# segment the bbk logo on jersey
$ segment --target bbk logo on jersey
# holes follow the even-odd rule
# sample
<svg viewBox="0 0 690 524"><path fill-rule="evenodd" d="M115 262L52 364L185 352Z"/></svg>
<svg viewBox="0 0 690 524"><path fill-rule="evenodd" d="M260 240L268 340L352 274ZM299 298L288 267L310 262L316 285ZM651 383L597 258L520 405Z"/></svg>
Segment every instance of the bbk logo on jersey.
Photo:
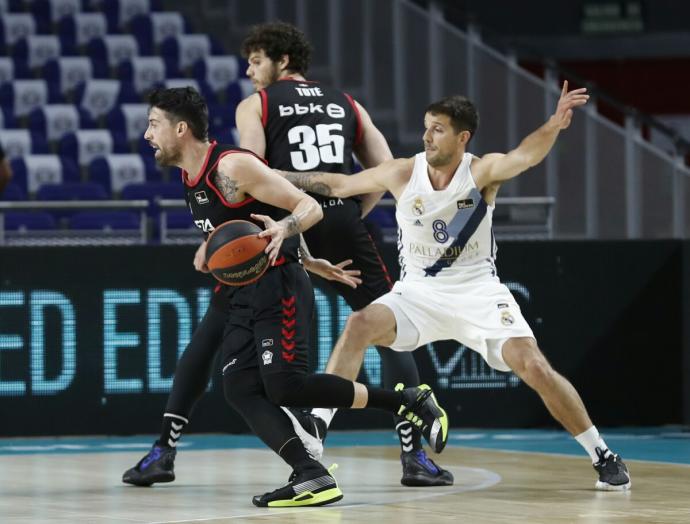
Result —
<svg viewBox="0 0 690 524"><path fill-rule="evenodd" d="M195 193L194 193L196 201L201 205L208 204L209 200L207 196L205 191L202 190Z"/></svg>
<svg viewBox="0 0 690 524"><path fill-rule="evenodd" d="M194 220L195 225L205 233L209 233L215 230L215 227L214 227L209 219L204 219L206 220Z"/></svg>
<svg viewBox="0 0 690 524"><path fill-rule="evenodd" d="M296 104L286 105L280 104L278 107L280 117L284 117L296 115L319 114L326 114L330 117L336 119L341 119L345 117L345 109L338 104L330 103L324 107L323 104L308 103L310 104Z"/></svg>

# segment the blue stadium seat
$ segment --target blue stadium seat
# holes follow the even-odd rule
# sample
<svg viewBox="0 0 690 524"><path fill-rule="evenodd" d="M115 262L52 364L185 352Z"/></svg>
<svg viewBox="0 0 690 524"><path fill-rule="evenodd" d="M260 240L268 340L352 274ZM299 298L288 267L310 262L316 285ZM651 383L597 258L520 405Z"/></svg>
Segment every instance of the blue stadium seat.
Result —
<svg viewBox="0 0 690 524"><path fill-rule="evenodd" d="M43 76L53 88L62 97L67 96L75 90L77 86L85 82L94 78L94 70L91 60L87 57L79 56L81 57L62 57L47 61L43 68ZM54 99L57 94L51 93Z"/></svg>
<svg viewBox="0 0 690 524"><path fill-rule="evenodd" d="M4 45L6 49L10 49L19 41L24 38L37 32L36 22L32 14L28 13L4 13L0 18L0 44Z"/></svg>
<svg viewBox="0 0 690 524"><path fill-rule="evenodd" d="M205 82L215 94L219 94L226 90L230 84L237 82L239 78L239 61L236 56L228 55L223 56L206 56L196 61L192 69L193 75L199 82Z"/></svg>
<svg viewBox="0 0 690 524"><path fill-rule="evenodd" d="M64 182L60 184L45 184L40 187L36 193L36 199L52 201L61 200L74 200L78 201L85 200L106 200L109 196L104 187L97 183L93 182Z"/></svg>
<svg viewBox="0 0 690 524"><path fill-rule="evenodd" d="M196 228L192 214L187 210L171 210L166 212L166 224L169 229L191 229Z"/></svg>
<svg viewBox="0 0 690 524"><path fill-rule="evenodd" d="M82 109L69 104L54 104L34 109L29 116L29 127L31 131L39 135L45 136L49 142L57 142L65 135L76 131L81 128L94 128L95 124L88 113Z"/></svg>
<svg viewBox="0 0 690 524"><path fill-rule="evenodd" d="M19 118L27 116L34 109L48 103L60 103L61 101L50 97L48 83L44 80L32 79L34 80L16 80L3 84L0 88L0 100L3 106L11 108L15 117Z"/></svg>
<svg viewBox="0 0 690 524"><path fill-rule="evenodd" d="M76 201L95 200L100 201L110 198L105 189L97 183L89 182L64 182L61 184L45 184L40 187L36 193L36 200L55 201ZM80 211L73 209L56 209L48 211L58 220L69 218Z"/></svg>
<svg viewBox="0 0 690 524"><path fill-rule="evenodd" d="M120 63L130 60L134 57L139 56L139 50L137 42L133 36L128 34L116 35L109 34L101 37L92 38L87 45L87 55L91 58L94 65L94 71L97 77L109 77L111 71L118 67Z"/></svg>
<svg viewBox="0 0 690 524"><path fill-rule="evenodd" d="M250 80L246 78L242 78L237 81L228 85L225 91L225 104L230 106L235 107L245 98L254 93L254 87Z"/></svg>
<svg viewBox="0 0 690 524"><path fill-rule="evenodd" d="M33 0L29 5L30 11L34 16L37 23L38 32L43 33L50 32L53 28L63 17L77 14L81 9L81 0Z"/></svg>
<svg viewBox="0 0 690 524"><path fill-rule="evenodd" d="M158 212L157 199L180 199L184 198L184 189L181 181L179 182L149 182L141 184L131 184L123 188L121 195L122 200L131 200L144 199L149 201L149 216L156 215Z"/></svg>
<svg viewBox="0 0 690 524"><path fill-rule="evenodd" d="M131 84L114 80L90 80L76 87L74 95L75 102L80 106L89 112L93 119L97 119L104 116L118 104L131 103L140 103L141 101L132 88Z"/></svg>
<svg viewBox="0 0 690 524"><path fill-rule="evenodd" d="M367 215L366 220L373 222L382 228L397 228L397 222L395 218L395 209L392 207L376 207Z"/></svg>
<svg viewBox="0 0 690 524"><path fill-rule="evenodd" d="M26 194L19 185L14 183L11 183L5 187L5 188L0 194L0 200L9 201L21 201L26 200Z"/></svg>
<svg viewBox="0 0 690 524"><path fill-rule="evenodd" d="M131 144L136 143L142 138L148 126L148 104L123 104L115 107L106 115L106 126L115 133L123 136L125 140Z"/></svg>
<svg viewBox="0 0 690 524"><path fill-rule="evenodd" d="M53 216L46 212L8 212L4 214L5 230L11 231L34 230L54 230L56 227L56 221Z"/></svg>
<svg viewBox="0 0 690 524"><path fill-rule="evenodd" d="M221 104L209 104L208 108L209 112L209 135L219 141L219 143L225 143L227 142L222 142L216 138L220 135L226 135L229 131L235 127L235 115L236 105Z"/></svg>
<svg viewBox="0 0 690 524"><path fill-rule="evenodd" d="M62 45L66 49L80 49L84 50L90 40L93 38L101 37L107 34L107 22L105 16L101 13L86 13L82 12L73 15L65 17L60 20L57 33Z"/></svg>
<svg viewBox="0 0 690 524"><path fill-rule="evenodd" d="M162 58L155 56L144 56L140 57L136 57L121 63L118 69L118 78L124 81L131 82L134 90L138 95L142 96L157 84L163 83L167 77L165 63Z"/></svg>
<svg viewBox="0 0 690 524"><path fill-rule="evenodd" d="M44 134L31 131L27 129L0 129L0 141L7 157L11 159L33 154L47 154L49 150Z"/></svg>
<svg viewBox="0 0 690 524"><path fill-rule="evenodd" d="M70 228L77 230L139 230L141 222L139 214L131 211L83 211L74 214L70 220Z"/></svg>
<svg viewBox="0 0 690 524"><path fill-rule="evenodd" d="M60 42L57 36L51 35L39 34L37 35L31 35L17 42L13 49L13 56L15 68L15 73L18 78L30 78L35 77L35 73L38 69L43 67L46 62L59 57L62 53Z"/></svg>
<svg viewBox="0 0 690 524"><path fill-rule="evenodd" d="M120 137L106 129L91 129L87 130L79 130L75 132L66 134L60 141L58 149L61 155L72 159L81 167L86 168L95 158L115 153L123 153L127 152L128 148L124 137Z"/></svg>
<svg viewBox="0 0 690 524"><path fill-rule="evenodd" d="M146 183L147 179L147 166L139 154L120 154L118 155L109 155L97 158L92 161L89 167L89 180L105 187L115 196L119 195L125 186L132 184Z"/></svg>
<svg viewBox="0 0 690 524"><path fill-rule="evenodd" d="M175 77L179 77L184 76L184 72L192 67L194 63L203 58L213 54L212 40L207 34L184 34L166 38L160 45L160 53L166 63L168 74Z"/></svg>
<svg viewBox="0 0 690 524"><path fill-rule="evenodd" d="M43 184L60 184L64 182L77 182L79 179L79 172L75 163L70 158L63 158L56 155L28 155L22 157L16 158L11 161L11 165L13 172L13 182L29 195L34 195Z"/></svg>
<svg viewBox="0 0 690 524"><path fill-rule="evenodd" d="M153 55L155 50L166 38L189 32L189 27L184 18L179 12L159 12L137 15L131 19L129 25L130 32L134 35L138 42L142 55Z"/></svg>
<svg viewBox="0 0 690 524"><path fill-rule="evenodd" d="M138 15L145 14L152 10L159 10L161 6L162 2L155 0L89 0L92 5L102 9L108 21L109 32L117 32L126 28L134 17Z"/></svg>

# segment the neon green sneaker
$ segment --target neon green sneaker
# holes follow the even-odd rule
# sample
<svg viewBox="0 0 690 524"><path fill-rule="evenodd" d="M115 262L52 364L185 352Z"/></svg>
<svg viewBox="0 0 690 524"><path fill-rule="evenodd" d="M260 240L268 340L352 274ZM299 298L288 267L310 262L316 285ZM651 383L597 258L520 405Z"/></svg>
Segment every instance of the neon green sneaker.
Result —
<svg viewBox="0 0 690 524"><path fill-rule="evenodd" d="M323 469L310 469L297 473L293 472L287 485L264 495L253 497L252 501L255 506L262 507L285 507L320 506L333 503L342 499L343 494L331 472L338 468L336 463L327 470Z"/></svg>
<svg viewBox="0 0 690 524"><path fill-rule="evenodd" d="M402 392L403 402L397 415L411 422L420 430L431 447L436 453L440 453L444 448L447 442L449 424L447 414L438 403L430 387L426 383L416 387L404 388L403 384L397 384L394 390Z"/></svg>

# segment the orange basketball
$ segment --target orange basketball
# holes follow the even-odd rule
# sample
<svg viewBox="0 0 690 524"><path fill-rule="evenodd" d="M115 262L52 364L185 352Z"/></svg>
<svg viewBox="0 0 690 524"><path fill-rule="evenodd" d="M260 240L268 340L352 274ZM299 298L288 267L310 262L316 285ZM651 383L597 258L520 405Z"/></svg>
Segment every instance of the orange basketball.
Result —
<svg viewBox="0 0 690 524"><path fill-rule="evenodd" d="M216 279L225 284L233 286L240 286L252 283L259 279L268 268L268 256L264 251L270 241L266 238L261 238L257 236L263 229L251 222L243 220L233 220L224 223L214 230L207 240L206 263L210 271Z"/></svg>

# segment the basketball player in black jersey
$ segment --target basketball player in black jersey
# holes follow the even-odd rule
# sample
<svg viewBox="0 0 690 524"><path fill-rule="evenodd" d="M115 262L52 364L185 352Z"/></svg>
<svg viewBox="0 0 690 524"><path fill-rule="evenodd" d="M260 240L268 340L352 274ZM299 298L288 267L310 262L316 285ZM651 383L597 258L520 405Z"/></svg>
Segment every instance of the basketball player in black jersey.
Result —
<svg viewBox="0 0 690 524"><path fill-rule="evenodd" d="M310 60L311 47L304 34L292 25L279 22L253 26L243 44L242 52L249 62L247 74L258 92L240 103L235 114L241 146L265 157L272 168L287 171L321 171L339 173L352 173L354 169L353 153L366 169L393 158L385 138L373 123L366 110L348 94L332 87L305 79ZM363 283L354 289L336 282L330 283L354 311L361 310L377 298L390 291L392 283L376 247L362 219L381 197L383 193L340 199L334 199L310 193L322 206L325 218L303 234L307 245L315 257L331 260L353 259L353 266L360 270ZM421 436L409 422L396 417L395 424L400 441L403 472L401 483L412 486L449 485L453 483L453 475L438 466L426 456L421 444ZM392 351L386 348L378 348L382 363L383 387L392 388L398 381L410 386L419 384L419 376L412 354ZM311 411L324 421L320 428L323 436L335 410L317 409ZM305 441L313 440L300 427L308 427L303 414L297 414L303 424L294 425Z"/></svg>
<svg viewBox="0 0 690 524"><path fill-rule="evenodd" d="M250 151L208 141L208 107L193 88L157 89L150 96L149 125L144 137L156 151L155 156L158 164L181 167L186 200L196 223L206 236L222 223L236 219L251 220L265 229L258 235L270 239L266 249L271 267L256 283L224 289L229 303L222 346L223 387L226 399L261 439L293 468L293 472L286 486L252 499L255 505L276 507L322 505L340 500L342 494L331 474L316 460L310 456L296 433L291 420L279 406L299 407L378 408L404 416L420 428L432 447L439 453L447 442L448 420L426 385L393 391L373 388L329 374L307 374L308 344L314 297L310 282L298 260L298 235L322 219L321 206L311 197L295 188ZM141 462L157 460L155 447Z"/></svg>

